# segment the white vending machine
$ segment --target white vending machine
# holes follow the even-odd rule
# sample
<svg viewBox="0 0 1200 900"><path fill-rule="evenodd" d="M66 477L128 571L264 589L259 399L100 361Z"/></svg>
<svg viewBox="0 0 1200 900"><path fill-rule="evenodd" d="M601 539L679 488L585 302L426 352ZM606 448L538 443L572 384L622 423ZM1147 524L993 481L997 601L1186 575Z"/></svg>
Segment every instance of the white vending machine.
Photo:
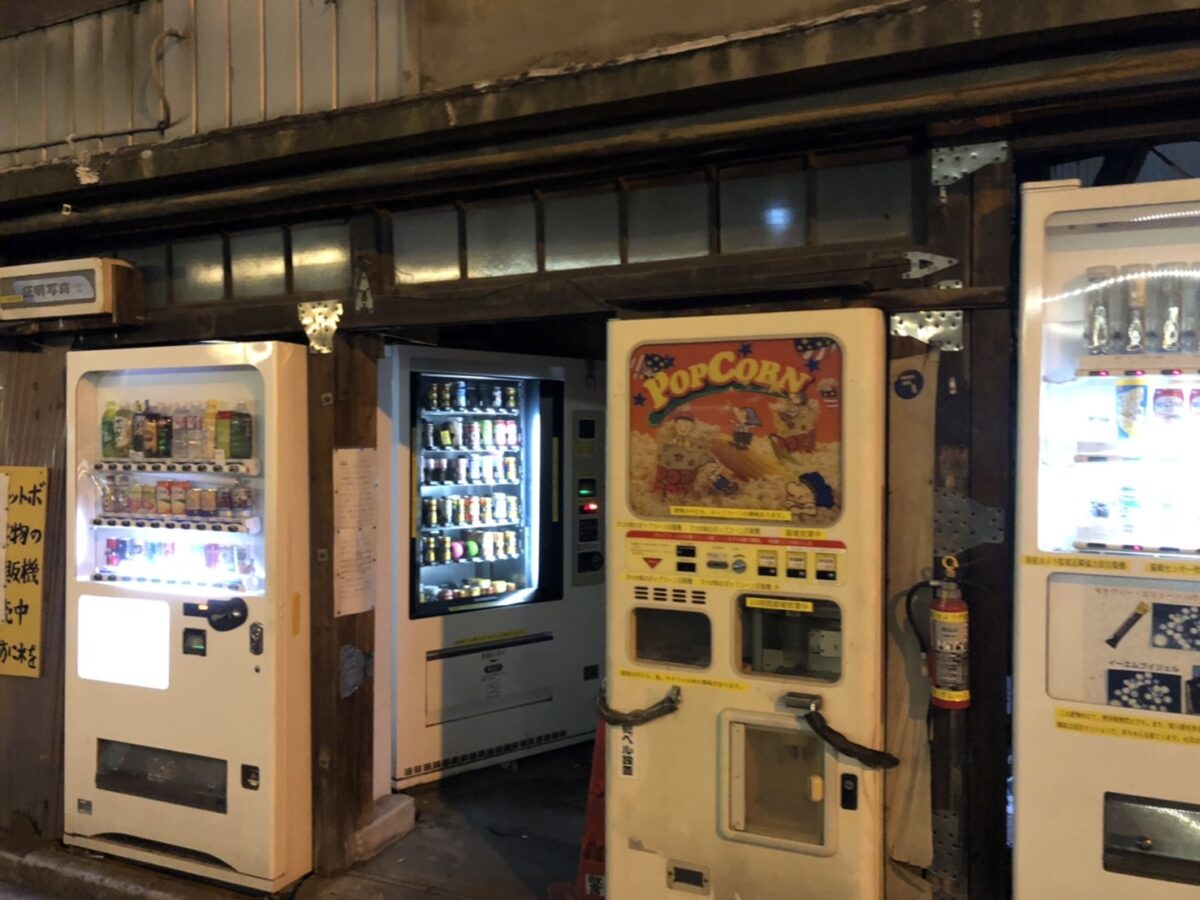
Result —
<svg viewBox="0 0 1200 900"><path fill-rule="evenodd" d="M875 309L619 321L609 325L610 497L607 698L609 720L606 799L607 896L620 900L665 900L696 894L722 900L809 897L824 900L879 900L883 881L883 768L896 763L877 749L883 745L883 625L884 319Z"/></svg>
<svg viewBox="0 0 1200 900"><path fill-rule="evenodd" d="M380 447L391 454L384 466L393 510L390 603L393 616L394 751L393 786L397 789L588 739L595 731L594 699L599 687L603 660L604 561L602 518L605 513L603 367L586 361L393 346L381 370Z"/></svg>
<svg viewBox="0 0 1200 900"><path fill-rule="evenodd" d="M1200 440L1200 180L1082 189L1076 180L1026 185L1023 192L1021 341L1015 674L1015 896L1021 900L1068 896L1104 900L1193 898L1200 890L1200 635L1200 481L1195 476Z"/></svg>
<svg viewBox="0 0 1200 900"><path fill-rule="evenodd" d="M65 737L65 843L271 893L288 886L311 870L311 826L306 349L283 343L249 343L77 352L68 355L68 503Z"/></svg>

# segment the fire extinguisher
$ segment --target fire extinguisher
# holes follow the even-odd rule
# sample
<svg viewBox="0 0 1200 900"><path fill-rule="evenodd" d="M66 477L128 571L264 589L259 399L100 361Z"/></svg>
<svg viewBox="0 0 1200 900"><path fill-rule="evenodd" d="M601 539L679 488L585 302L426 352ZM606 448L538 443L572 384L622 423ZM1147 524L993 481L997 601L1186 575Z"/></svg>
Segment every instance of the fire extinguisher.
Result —
<svg viewBox="0 0 1200 900"><path fill-rule="evenodd" d="M961 710L970 707L969 672L969 610L956 577L959 564L955 556L947 555L941 561L945 578L919 583L909 590L906 600L906 612L920 647L923 661L927 661L927 670L930 681L931 705L948 710ZM929 637L927 641L917 625L913 610L913 603L917 592L926 586L936 591L930 609Z"/></svg>

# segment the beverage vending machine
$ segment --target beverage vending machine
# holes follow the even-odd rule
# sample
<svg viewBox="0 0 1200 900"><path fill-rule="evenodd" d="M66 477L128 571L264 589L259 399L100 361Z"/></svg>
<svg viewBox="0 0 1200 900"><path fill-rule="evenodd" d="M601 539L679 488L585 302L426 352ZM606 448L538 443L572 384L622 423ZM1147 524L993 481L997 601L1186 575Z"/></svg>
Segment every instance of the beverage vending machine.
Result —
<svg viewBox="0 0 1200 900"><path fill-rule="evenodd" d="M823 900L867 900L883 896L882 767L896 762L877 750L883 742L883 626L884 321L875 309L616 321L609 331L610 500L607 697L609 728L607 772L607 894L619 900L668 900L688 893L725 898L819 897Z"/></svg>
<svg viewBox="0 0 1200 900"><path fill-rule="evenodd" d="M279 342L74 352L68 355L68 494L65 738L65 843L267 892L285 888L311 869L311 827L306 348Z"/></svg>
<svg viewBox="0 0 1200 900"><path fill-rule="evenodd" d="M383 466L393 507L393 676L395 688L393 787L402 788L586 739L596 730L593 707L603 655L604 556L602 550L604 427L602 367L585 361L393 346L381 371L381 446L390 456Z"/></svg>
<svg viewBox="0 0 1200 900"><path fill-rule="evenodd" d="M1200 180L1082 189L1076 180L1026 185L1023 198L1015 689L1015 895L1023 900L1055 896L1184 898L1195 896L1200 879L1200 781L1193 775L1200 746L1200 481L1194 476L1200 439Z"/></svg>

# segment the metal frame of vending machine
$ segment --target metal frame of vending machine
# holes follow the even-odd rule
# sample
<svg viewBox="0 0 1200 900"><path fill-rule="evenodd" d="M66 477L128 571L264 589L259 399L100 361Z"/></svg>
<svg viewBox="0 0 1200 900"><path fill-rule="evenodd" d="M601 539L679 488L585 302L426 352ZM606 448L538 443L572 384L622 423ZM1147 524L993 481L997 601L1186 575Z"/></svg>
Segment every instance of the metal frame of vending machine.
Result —
<svg viewBox="0 0 1200 900"><path fill-rule="evenodd" d="M1200 879L1200 781L1195 776L1200 730L1200 486L1193 473L1200 430L1200 354L1196 344L1200 280L1200 180L1082 189L1077 181L1030 184L1023 187L1022 291L1015 671L1015 896L1021 900L1060 896L1115 900L1141 895L1167 900L1195 896Z"/></svg>
<svg viewBox="0 0 1200 900"><path fill-rule="evenodd" d="M837 310L610 322L609 340L610 486L607 702L610 706L606 798L607 895L622 900L664 900L692 893L721 898L813 897L867 900L883 896L883 773L850 754L869 758L883 740L883 632L884 319L878 310ZM842 732L844 752L833 750L828 729Z"/></svg>
<svg viewBox="0 0 1200 900"><path fill-rule="evenodd" d="M65 740L65 843L266 892L278 891L310 872L312 855L306 388L306 348L265 342L75 352L68 354L68 491ZM172 429L165 431L168 412L129 414L146 399L151 409L173 406Z"/></svg>
<svg viewBox="0 0 1200 900"><path fill-rule="evenodd" d="M603 366L578 360L392 346L380 370L380 449L391 457L381 461L381 492L392 499L392 569L390 576L393 718L379 724L394 736L392 783L398 789L588 739L595 731L594 703L603 664L604 555L602 519L605 513ZM432 503L440 519L430 522L424 508ZM431 408L429 389L441 391ZM422 429L431 429L428 448Z"/></svg>

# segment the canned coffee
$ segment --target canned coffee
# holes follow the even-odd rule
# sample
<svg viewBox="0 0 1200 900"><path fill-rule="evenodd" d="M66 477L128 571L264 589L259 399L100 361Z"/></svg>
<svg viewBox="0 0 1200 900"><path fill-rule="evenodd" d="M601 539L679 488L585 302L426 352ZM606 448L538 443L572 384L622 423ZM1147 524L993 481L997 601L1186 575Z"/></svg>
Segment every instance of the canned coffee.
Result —
<svg viewBox="0 0 1200 900"><path fill-rule="evenodd" d="M467 409L467 383L461 380L453 383L454 408L460 410Z"/></svg>
<svg viewBox="0 0 1200 900"><path fill-rule="evenodd" d="M490 392L490 408L497 409L503 408L503 391L501 385L491 385Z"/></svg>
<svg viewBox="0 0 1200 900"><path fill-rule="evenodd" d="M519 405L518 396L518 388L514 385L505 386L505 405L511 409L517 409Z"/></svg>
<svg viewBox="0 0 1200 900"><path fill-rule="evenodd" d="M494 436L494 424L493 420L489 418L485 418L480 424L481 434L481 443L483 447L488 448L493 446Z"/></svg>
<svg viewBox="0 0 1200 900"><path fill-rule="evenodd" d="M481 425L477 420L472 420L466 424L465 429L467 445L470 449L479 450L482 445L482 432Z"/></svg>

